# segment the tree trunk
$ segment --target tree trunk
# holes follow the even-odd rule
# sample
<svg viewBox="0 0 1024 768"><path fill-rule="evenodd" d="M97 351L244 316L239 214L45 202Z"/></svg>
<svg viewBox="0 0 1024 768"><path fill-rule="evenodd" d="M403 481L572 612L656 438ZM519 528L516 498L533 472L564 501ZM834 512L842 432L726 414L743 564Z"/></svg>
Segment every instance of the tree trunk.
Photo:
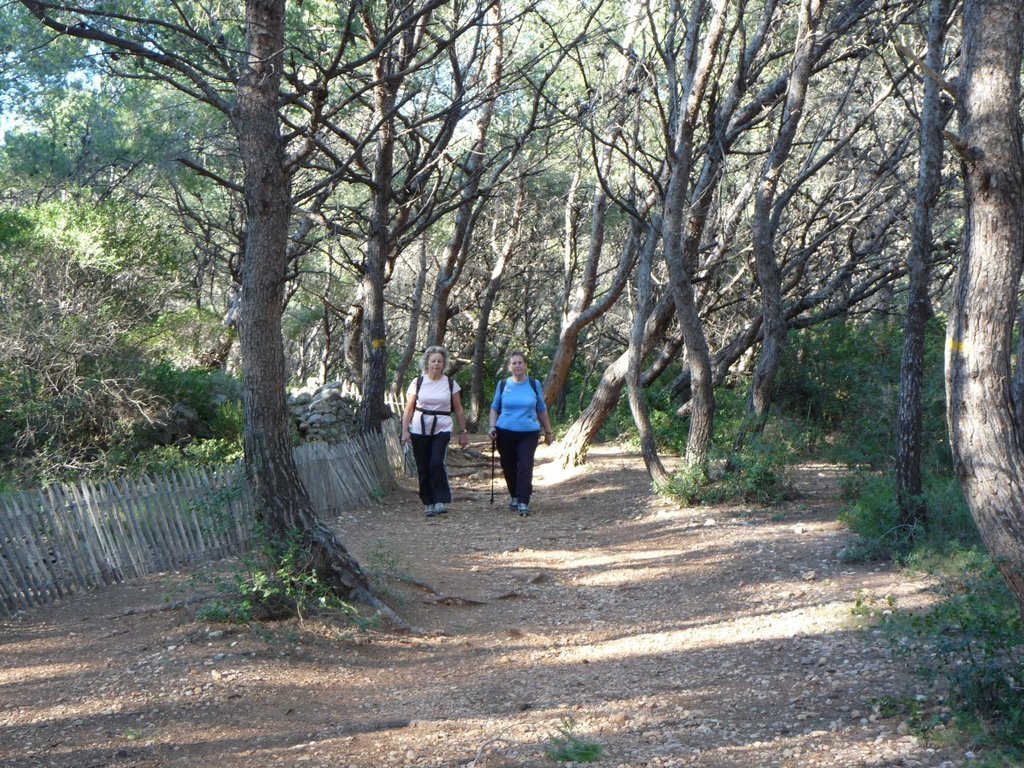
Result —
<svg viewBox="0 0 1024 768"><path fill-rule="evenodd" d="M820 0L803 0L799 12L797 40L795 44L786 100L784 104L778 134L755 190L751 231L754 269L759 288L763 321L761 352L753 374L744 421L735 443L735 450L740 451L748 433L760 434L766 424L787 331L783 310L781 276L775 248L775 228L772 214L775 206L778 186L783 168L791 153L803 112L807 88L814 56L815 33L822 8Z"/></svg>
<svg viewBox="0 0 1024 768"><path fill-rule="evenodd" d="M238 325L243 369L244 442L246 470L267 532L274 539L281 542L289 531L298 530L313 553L313 566L323 580L344 595L365 598L370 596L367 578L331 530L318 521L297 472L291 448L290 422L285 393L285 361L281 326L287 265L286 255L291 208L290 183L278 121L277 102L283 60L285 0L248 1L246 5L246 67L242 72L232 116L244 169L244 198L246 213L245 251L240 271L242 290Z"/></svg>
<svg viewBox="0 0 1024 768"><path fill-rule="evenodd" d="M671 132L672 142L667 159L669 172L662 215L662 242L677 318L682 334L691 375L691 402L690 423L685 461L687 465L703 467L707 464L713 431L714 399L710 353L697 306L692 277L695 264L686 262L683 244L686 233L683 225L690 171L693 165L693 139L700 106L709 86L711 71L723 35L728 3L724 0L714 0L699 57L697 51L701 18L694 7L688 22L684 59L686 68L682 80L682 86Z"/></svg>
<svg viewBox="0 0 1024 768"><path fill-rule="evenodd" d="M579 466L585 462L587 448L597 435L618 403L629 366L629 354L628 349L606 368L588 406L574 422L560 441L562 448L559 459L561 467ZM670 294L665 294L659 299L646 323L644 349L641 356L645 354L650 344L661 337L674 315L674 306Z"/></svg>
<svg viewBox="0 0 1024 768"><path fill-rule="evenodd" d="M486 167L485 156L488 146L488 134L496 108L496 101L501 88L504 63L504 41L500 7L496 4L487 10L488 51L486 96L483 104L478 107L476 120L473 127L472 143L460 164L462 169L461 200L455 214L453 231L446 248L433 293L427 337L427 345L443 344L450 315L449 298L463 270L469 255L469 248L483 202L480 195L481 185Z"/></svg>
<svg viewBox="0 0 1024 768"><path fill-rule="evenodd" d="M500 288L505 266L513 249L519 241L521 225L526 198L526 183L524 177L520 177L510 220L506 222L499 217L495 218L491 236L491 245L495 258L480 305L476 332L474 337L469 404L466 408L467 427L472 430L477 429L483 414L489 410L490 399L483 390L484 370L487 357L487 340L491 314ZM505 241L499 247L498 242L499 226L506 234Z"/></svg>
<svg viewBox="0 0 1024 768"><path fill-rule="evenodd" d="M372 178L369 229L361 287L362 311L361 335L362 339L362 376L359 431L366 433L379 429L385 415L384 397L387 366L386 324L384 294L388 264L392 244L389 215L392 198L395 142L393 113L396 99L391 70L394 65L389 53L386 49L380 53L375 65L374 108L374 122L378 125Z"/></svg>
<svg viewBox="0 0 1024 768"><path fill-rule="evenodd" d="M919 133L920 157L910 251L908 255L909 285L901 362L895 462L895 481L901 523L913 530L925 519L926 511L922 496L921 458L922 422L921 400L925 333L931 310L929 295L932 260L932 210L940 190L943 150L942 130L944 122L940 85L933 76L925 75ZM940 75L943 64L943 52L949 0L933 0L928 28L926 62L932 73Z"/></svg>
<svg viewBox="0 0 1024 768"><path fill-rule="evenodd" d="M641 368L643 357L646 320L650 314L651 292L651 275L653 267L653 252L659 240L658 233L659 224L656 219L649 226L634 222L634 227L646 230L640 253L637 275L637 298L627 352L627 379L629 404L638 432L642 455L649 475L656 484L664 484L670 476L658 454L656 436L652 428L646 403L643 398L641 383Z"/></svg>
<svg viewBox="0 0 1024 768"><path fill-rule="evenodd" d="M409 368L416 354L420 318L422 307L422 302L426 281L428 256L427 239L424 234L419 240L419 268L413 293L411 298L409 320L406 337L406 344L392 380L391 389L392 394L401 401L405 398L403 384Z"/></svg>
<svg viewBox="0 0 1024 768"><path fill-rule="evenodd" d="M1024 253L1024 162L1019 104L1024 10L1018 0L966 0L963 10L964 25L961 82L958 104L963 113L961 117L966 199L964 249L957 275L947 331L946 371L947 405L955 470L985 545L1024 611L1024 450L1010 392L1013 324Z"/></svg>
<svg viewBox="0 0 1024 768"><path fill-rule="evenodd" d="M638 88L635 82L645 71L636 57L620 55L615 80L620 91L616 104L604 127L601 143L604 149L595 161L595 179L591 202L591 226L587 253L578 282L576 276L574 204L576 180L566 205L566 247L563 304L559 339L544 383L546 404L550 407L557 401L564 401L563 395L570 371L578 351L581 334L611 308L627 284L629 270L634 260L629 244L620 254L616 275L601 301L594 305L602 254L605 248L610 200L606 185L611 183L613 162L621 150L618 146L632 101L626 94ZM620 51L630 51L642 16L640 3L630 1L627 5L628 19Z"/></svg>

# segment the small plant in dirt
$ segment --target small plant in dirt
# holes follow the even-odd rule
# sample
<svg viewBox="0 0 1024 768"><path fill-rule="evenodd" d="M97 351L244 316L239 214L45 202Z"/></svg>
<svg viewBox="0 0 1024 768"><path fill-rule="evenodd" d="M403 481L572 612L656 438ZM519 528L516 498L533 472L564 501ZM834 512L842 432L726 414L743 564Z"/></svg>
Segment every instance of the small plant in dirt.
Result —
<svg viewBox="0 0 1024 768"><path fill-rule="evenodd" d="M221 597L200 608L199 616L202 620L235 623L249 623L255 621L272 621L295 617L302 619L311 614L329 612L341 614L349 621L358 621L357 609L337 596L329 586L321 581L311 566L312 558L308 548L301 542L297 533L293 533L281 544L270 543L264 535L257 536L263 543L257 553L243 558L230 578L218 577L215 583Z"/></svg>
<svg viewBox="0 0 1024 768"><path fill-rule="evenodd" d="M892 614L896 604L895 598L891 595L881 597L874 593L859 589L856 594L854 607L850 610L858 627L874 626L885 620L886 617Z"/></svg>
<svg viewBox="0 0 1024 768"><path fill-rule="evenodd" d="M384 580L401 580L410 578L410 567L405 557L394 544L383 539L378 539L365 556L361 560L364 569L369 576Z"/></svg>
<svg viewBox="0 0 1024 768"><path fill-rule="evenodd" d="M570 718L563 718L560 724L556 726L552 735L548 737L544 744L544 752L547 757L555 762L570 763L586 763L598 761L603 753L603 749L600 745L582 738L576 732L576 722Z"/></svg>

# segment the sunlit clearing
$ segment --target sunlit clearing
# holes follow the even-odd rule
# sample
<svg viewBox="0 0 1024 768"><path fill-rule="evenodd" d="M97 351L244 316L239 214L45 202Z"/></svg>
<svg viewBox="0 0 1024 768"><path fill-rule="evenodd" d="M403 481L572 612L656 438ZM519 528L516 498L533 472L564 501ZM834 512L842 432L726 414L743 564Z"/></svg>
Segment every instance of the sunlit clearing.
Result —
<svg viewBox="0 0 1024 768"><path fill-rule="evenodd" d="M844 601L835 601L816 606L811 611L806 607L784 612L745 617L732 621L714 623L677 630L643 633L563 649L557 658L547 661L552 664L576 664L585 660L589 662L631 658L731 646L749 639L761 642L807 635L809 631L815 629L823 633L833 631L849 614L849 603Z"/></svg>
<svg viewBox="0 0 1024 768"><path fill-rule="evenodd" d="M45 680L61 676L73 677L82 673L84 669L83 664L65 664L51 663L46 665L26 666L19 666L0 668L0 685L16 683L24 683L36 680Z"/></svg>

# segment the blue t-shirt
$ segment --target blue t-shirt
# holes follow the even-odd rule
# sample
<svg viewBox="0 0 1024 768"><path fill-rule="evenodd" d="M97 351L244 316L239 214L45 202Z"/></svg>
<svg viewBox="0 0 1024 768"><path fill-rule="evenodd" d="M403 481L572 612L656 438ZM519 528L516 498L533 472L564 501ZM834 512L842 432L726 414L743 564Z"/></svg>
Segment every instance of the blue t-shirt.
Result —
<svg viewBox="0 0 1024 768"><path fill-rule="evenodd" d="M505 381L505 386L503 392L499 381L490 407L499 413L495 427L505 430L523 432L539 431L541 427L536 414L547 410L539 383L535 382L537 390L528 378L521 382L517 382L510 376Z"/></svg>

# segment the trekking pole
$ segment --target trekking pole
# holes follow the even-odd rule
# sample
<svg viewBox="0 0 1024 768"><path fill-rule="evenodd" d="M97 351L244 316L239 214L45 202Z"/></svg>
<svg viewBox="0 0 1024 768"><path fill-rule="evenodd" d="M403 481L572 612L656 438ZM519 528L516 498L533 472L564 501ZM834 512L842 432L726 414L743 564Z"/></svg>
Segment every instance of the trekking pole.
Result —
<svg viewBox="0 0 1024 768"><path fill-rule="evenodd" d="M493 506L494 500L494 487L495 465L494 455L495 449L495 440L492 436L491 441L491 471L490 494L490 502Z"/></svg>

